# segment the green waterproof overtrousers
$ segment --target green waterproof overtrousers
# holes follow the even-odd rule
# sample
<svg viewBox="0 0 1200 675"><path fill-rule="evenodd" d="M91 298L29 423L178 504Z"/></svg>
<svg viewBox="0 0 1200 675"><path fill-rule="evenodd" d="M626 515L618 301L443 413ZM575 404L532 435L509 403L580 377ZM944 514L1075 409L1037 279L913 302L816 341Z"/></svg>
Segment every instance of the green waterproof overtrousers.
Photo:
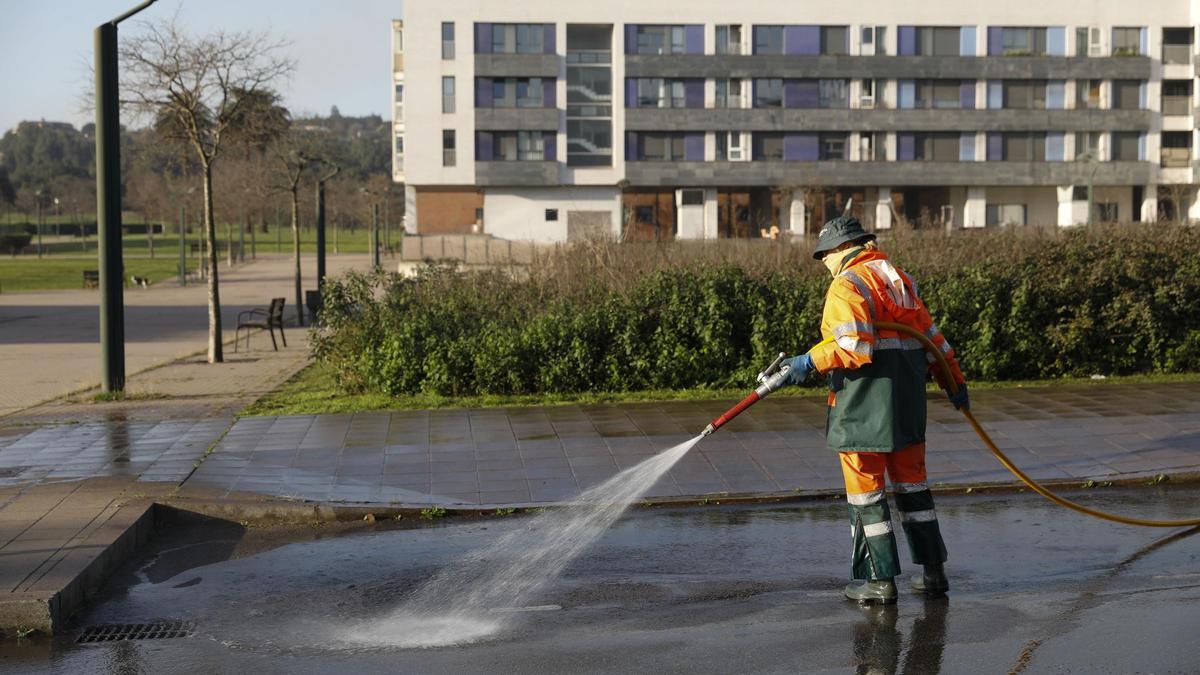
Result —
<svg viewBox="0 0 1200 675"><path fill-rule="evenodd" d="M892 527L889 506L882 491L869 495L870 502L861 504L850 503L849 509L853 536L853 546L851 579L877 580L893 578L901 573L896 542ZM897 491L895 498L913 562L918 565L941 563L947 561L947 552L941 535L931 494L927 488L909 492Z"/></svg>

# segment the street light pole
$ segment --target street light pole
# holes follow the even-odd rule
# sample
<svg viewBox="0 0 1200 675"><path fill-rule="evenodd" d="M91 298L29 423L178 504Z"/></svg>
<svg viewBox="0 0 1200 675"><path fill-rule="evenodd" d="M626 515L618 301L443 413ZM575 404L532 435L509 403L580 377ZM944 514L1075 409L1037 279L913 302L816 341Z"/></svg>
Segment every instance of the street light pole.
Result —
<svg viewBox="0 0 1200 675"><path fill-rule="evenodd" d="M372 204L372 226L370 234L371 258L373 269L380 269L379 225L379 204L376 202Z"/></svg>
<svg viewBox="0 0 1200 675"><path fill-rule="evenodd" d="M121 172L119 150L120 123L118 89L118 24L151 5L156 0L146 0L136 7L94 30L94 41L97 221L99 241L100 330L102 391L107 393L123 391L125 386L123 278L121 208Z"/></svg>

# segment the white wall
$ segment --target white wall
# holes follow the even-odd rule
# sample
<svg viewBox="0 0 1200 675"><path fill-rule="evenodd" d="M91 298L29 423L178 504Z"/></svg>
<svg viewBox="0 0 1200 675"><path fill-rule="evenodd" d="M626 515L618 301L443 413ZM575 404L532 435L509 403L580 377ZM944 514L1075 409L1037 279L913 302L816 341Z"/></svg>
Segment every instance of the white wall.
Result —
<svg viewBox="0 0 1200 675"><path fill-rule="evenodd" d="M504 239L533 241L539 243L567 242L568 211L608 211L611 215L614 236L619 234L621 210L620 192L614 187L551 187L547 188L489 188L484 190L484 233ZM545 209L558 209L558 221L546 222Z"/></svg>
<svg viewBox="0 0 1200 675"><path fill-rule="evenodd" d="M1026 222L1030 225L1056 225L1058 221L1058 199L1056 187L987 187L986 192L986 204L1026 204Z"/></svg>

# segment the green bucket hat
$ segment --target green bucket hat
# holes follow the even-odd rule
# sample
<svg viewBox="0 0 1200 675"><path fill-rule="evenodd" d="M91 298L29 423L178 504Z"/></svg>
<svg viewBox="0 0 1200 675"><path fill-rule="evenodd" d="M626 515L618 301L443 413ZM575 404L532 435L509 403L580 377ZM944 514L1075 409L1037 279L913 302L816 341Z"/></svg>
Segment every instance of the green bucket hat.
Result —
<svg viewBox="0 0 1200 675"><path fill-rule="evenodd" d="M868 241L876 239L875 235L865 231L859 221L852 216L839 216L826 222L819 233L817 245L813 252L814 259L820 260L825 254L837 248L846 242L864 239Z"/></svg>

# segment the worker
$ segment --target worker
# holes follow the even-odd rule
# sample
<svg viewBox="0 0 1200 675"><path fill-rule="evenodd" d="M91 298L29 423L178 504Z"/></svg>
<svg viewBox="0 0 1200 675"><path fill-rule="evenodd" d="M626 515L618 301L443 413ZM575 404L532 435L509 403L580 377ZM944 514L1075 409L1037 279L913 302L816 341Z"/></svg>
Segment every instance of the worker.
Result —
<svg viewBox="0 0 1200 675"><path fill-rule="evenodd" d="M813 257L823 262L834 278L825 298L821 330L825 340L807 353L788 360L787 383L800 385L814 373L829 376L829 387L826 433L829 447L839 453L847 492L853 538L851 582L845 589L845 596L862 604L892 604L897 598L895 579L901 572L885 489L885 473L889 478L914 565L923 565L923 572L912 579L912 590L934 597L944 595L950 587L943 568L947 555L927 481L925 464L926 416L925 384L931 369L957 409L970 409L967 389L952 348L932 320L913 279L894 265L855 218L843 215L827 222L820 231ZM874 326L877 321L904 324L922 332L943 352L959 391L952 396L935 360L916 339Z"/></svg>

